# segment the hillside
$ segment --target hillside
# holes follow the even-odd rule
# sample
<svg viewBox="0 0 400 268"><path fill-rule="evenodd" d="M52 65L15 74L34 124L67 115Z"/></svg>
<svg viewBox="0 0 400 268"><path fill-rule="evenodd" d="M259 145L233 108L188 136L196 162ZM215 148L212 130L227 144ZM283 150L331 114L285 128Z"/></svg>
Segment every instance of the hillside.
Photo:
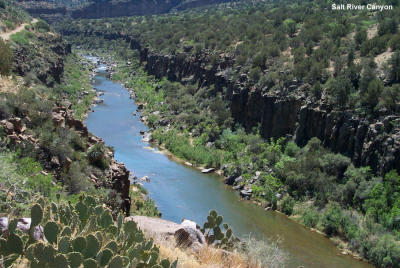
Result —
<svg viewBox="0 0 400 268"><path fill-rule="evenodd" d="M113 0L101 1L83 1L19 1L21 6L32 15L46 20L50 22L60 21L68 17L76 19L79 18L92 18L115 17L128 16L147 15L167 13L176 10L182 10L210 5L219 3L230 2L233 0L164 0L151 1L143 0L122 0L117 1Z"/></svg>

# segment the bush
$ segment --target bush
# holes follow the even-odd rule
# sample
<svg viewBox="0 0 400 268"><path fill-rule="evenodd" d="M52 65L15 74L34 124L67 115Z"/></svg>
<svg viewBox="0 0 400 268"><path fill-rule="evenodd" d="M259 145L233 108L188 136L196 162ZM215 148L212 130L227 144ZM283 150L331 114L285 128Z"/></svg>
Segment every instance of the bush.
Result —
<svg viewBox="0 0 400 268"><path fill-rule="evenodd" d="M303 212L302 216L302 220L305 226L311 228L312 228L316 227L319 221L319 212L312 208L308 208Z"/></svg>
<svg viewBox="0 0 400 268"><path fill-rule="evenodd" d="M281 210L284 214L289 215L291 215L293 213L293 209L294 207L295 201L291 196L287 195L282 199L282 200L280 204Z"/></svg>
<svg viewBox="0 0 400 268"><path fill-rule="evenodd" d="M39 19L37 23L36 23L34 27L35 27L35 29L42 32L46 32L50 31L50 27L48 23L41 19Z"/></svg>
<svg viewBox="0 0 400 268"><path fill-rule="evenodd" d="M15 26L11 21L5 20L2 22L5 24L6 28L10 30L14 30L15 28Z"/></svg>
<svg viewBox="0 0 400 268"><path fill-rule="evenodd" d="M29 45L30 41L30 39L34 36L31 32L24 30L21 31L10 36L10 39L14 42L21 46L24 46Z"/></svg>
<svg viewBox="0 0 400 268"><path fill-rule="evenodd" d="M88 152L88 155L89 163L103 170L107 168L108 168L109 165L108 160L105 155L105 148L104 144L100 143L96 143Z"/></svg>
<svg viewBox="0 0 400 268"><path fill-rule="evenodd" d="M329 236L337 235L338 234L342 218L342 211L338 203L334 202L332 202L327 205L321 217L320 223L323 228L324 233L325 233Z"/></svg>

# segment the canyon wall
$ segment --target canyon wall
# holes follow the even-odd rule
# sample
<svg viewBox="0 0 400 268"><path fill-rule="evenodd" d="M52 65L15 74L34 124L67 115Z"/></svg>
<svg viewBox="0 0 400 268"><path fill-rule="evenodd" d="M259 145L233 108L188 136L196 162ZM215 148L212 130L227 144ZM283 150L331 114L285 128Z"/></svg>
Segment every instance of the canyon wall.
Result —
<svg viewBox="0 0 400 268"><path fill-rule="evenodd" d="M142 49L136 41L130 40L132 48L139 49L141 57L141 61L146 62L146 71L160 78L164 76L173 81L185 82L190 81L199 81L201 86L215 84L216 88L224 93L224 98L228 100L234 120L242 125L248 131L257 125L261 126L261 134L265 139L284 137L292 138L298 145L303 146L313 137L320 139L324 146L335 152L341 153L351 158L356 166L369 166L378 174L383 174L393 169L400 171L400 116L394 115L382 114L372 119L365 118L353 111L335 111L329 105L313 103L305 97L304 91L308 87L300 84L288 87L279 92L268 92L264 93L260 90L246 85L246 77L240 77L238 81L232 81L229 71L233 65L233 60L228 58L220 58L220 64L212 67L208 66L207 55L198 55L191 57L164 55L152 52L147 49Z"/></svg>

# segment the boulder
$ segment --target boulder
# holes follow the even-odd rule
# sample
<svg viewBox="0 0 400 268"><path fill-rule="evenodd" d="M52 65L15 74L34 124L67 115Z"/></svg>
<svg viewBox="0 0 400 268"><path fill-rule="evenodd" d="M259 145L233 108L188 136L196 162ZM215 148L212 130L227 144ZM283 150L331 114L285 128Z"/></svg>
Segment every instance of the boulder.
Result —
<svg viewBox="0 0 400 268"><path fill-rule="evenodd" d="M151 133L145 133L142 140L144 142L149 142L151 139Z"/></svg>
<svg viewBox="0 0 400 268"><path fill-rule="evenodd" d="M14 125L10 122L6 120L3 120L0 122L4 129L7 134L12 134L14 131Z"/></svg>
<svg viewBox="0 0 400 268"><path fill-rule="evenodd" d="M240 191L240 195L244 198L248 200L249 199L251 198L252 194L252 190L250 189L245 189Z"/></svg>
<svg viewBox="0 0 400 268"><path fill-rule="evenodd" d="M10 118L9 121L13 124L15 132L20 133L24 132L26 128L24 125L23 120L22 122L21 118L16 117L14 118Z"/></svg>
<svg viewBox="0 0 400 268"><path fill-rule="evenodd" d="M52 115L52 119L56 127L57 126L62 126L60 127L64 126L65 120L64 116L60 113L53 112Z"/></svg>
<svg viewBox="0 0 400 268"><path fill-rule="evenodd" d="M143 182L150 182L150 180L149 176L143 176L143 177L139 179Z"/></svg>
<svg viewBox="0 0 400 268"><path fill-rule="evenodd" d="M17 229L18 229L25 233L29 233L31 223L31 219L29 218L20 218L19 220L18 218ZM41 240L45 241L44 231L42 226L39 225L34 228L33 237L36 240ZM0 217L0 228L3 235L7 235L8 226L9 222L7 217Z"/></svg>
<svg viewBox="0 0 400 268"><path fill-rule="evenodd" d="M224 183L228 185L233 185L235 181L235 177L233 176L228 176L230 177L226 177L224 180Z"/></svg>
<svg viewBox="0 0 400 268"><path fill-rule="evenodd" d="M175 242L177 247L189 248L196 251L206 244L206 241L204 236L199 229L199 227L194 221L185 220L180 224L170 221L159 218L143 216L133 216L125 218L125 221L135 221L137 225L147 236L152 237L156 240L158 239L162 241L168 241L172 243Z"/></svg>
<svg viewBox="0 0 400 268"><path fill-rule="evenodd" d="M104 100L102 99L95 99L94 102L94 104L100 104L104 103Z"/></svg>
<svg viewBox="0 0 400 268"><path fill-rule="evenodd" d="M204 173L210 173L216 170L214 169L216 168L210 168L206 169L202 169L201 172Z"/></svg>
<svg viewBox="0 0 400 268"><path fill-rule="evenodd" d="M241 176L238 177L234 180L235 184L239 184L244 181L243 177Z"/></svg>
<svg viewBox="0 0 400 268"><path fill-rule="evenodd" d="M184 226L184 225L175 231L174 235L177 247L186 248L190 247L195 250L201 249L200 248L204 245L205 245L205 238L203 234L202 234L200 230L188 226Z"/></svg>
<svg viewBox="0 0 400 268"><path fill-rule="evenodd" d="M50 162L51 162L52 167L58 167L60 166L60 162L58 157L56 156L54 156L52 157Z"/></svg>

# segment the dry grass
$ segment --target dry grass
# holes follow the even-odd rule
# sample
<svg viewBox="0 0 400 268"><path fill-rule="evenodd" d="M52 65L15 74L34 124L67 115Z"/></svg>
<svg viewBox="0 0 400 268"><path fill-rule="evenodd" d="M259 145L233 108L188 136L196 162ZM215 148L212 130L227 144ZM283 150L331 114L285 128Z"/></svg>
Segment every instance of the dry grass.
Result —
<svg viewBox="0 0 400 268"><path fill-rule="evenodd" d="M192 250L185 250L174 247L165 243L156 243L159 247L160 251L160 256L163 258L168 258L172 260L178 259L178 267L185 268L242 268L248 267L255 268L260 266L253 266L247 262L246 258L242 256L238 253L232 253L228 252L208 246L204 247L197 252L193 252Z"/></svg>
<svg viewBox="0 0 400 268"><path fill-rule="evenodd" d="M257 240L251 237L242 240L242 244L243 248L236 249L230 252L209 246L205 246L197 251L189 249L183 250L185 249L176 248L173 240L160 237L155 237L155 242L158 246L160 250L160 257L172 260L178 259L178 267L185 268L262 268L266 267L271 268L279 268L284 267L288 256L278 247L278 243L269 241L263 241Z"/></svg>

